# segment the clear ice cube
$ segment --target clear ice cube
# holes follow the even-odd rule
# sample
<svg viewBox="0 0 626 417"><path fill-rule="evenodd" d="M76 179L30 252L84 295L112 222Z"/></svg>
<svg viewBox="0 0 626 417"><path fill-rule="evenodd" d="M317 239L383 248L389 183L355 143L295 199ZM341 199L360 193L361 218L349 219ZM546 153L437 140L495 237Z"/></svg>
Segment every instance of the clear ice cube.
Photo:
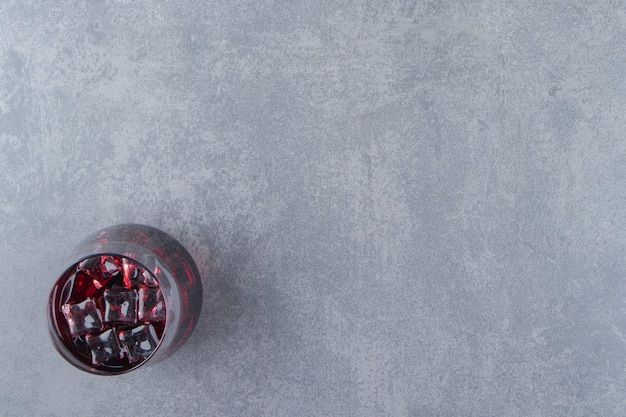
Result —
<svg viewBox="0 0 626 417"><path fill-rule="evenodd" d="M150 324L144 324L131 329L121 331L119 335L121 343L125 350L126 350L129 362L136 362L151 355L158 345L159 340L154 327Z"/></svg>
<svg viewBox="0 0 626 417"><path fill-rule="evenodd" d="M126 258L122 258L123 280L123 286L128 289L135 288L140 286L157 287L158 285L151 272L150 272L143 267L137 264L131 260Z"/></svg>
<svg viewBox="0 0 626 417"><path fill-rule="evenodd" d="M108 277L103 277L101 270L101 256L90 257L79 262L76 269L75 290L84 293L88 296L92 296L96 290L101 288L106 284L109 279Z"/></svg>
<svg viewBox="0 0 626 417"><path fill-rule="evenodd" d="M88 274L90 274L95 271L99 272L100 270L101 259L97 256L84 259L78 263L77 271L83 271Z"/></svg>
<svg viewBox="0 0 626 417"><path fill-rule="evenodd" d="M92 365L97 366L105 362L112 360L119 359L123 356L116 331L113 327L99 334L91 334L86 337L86 341L91 351Z"/></svg>
<svg viewBox="0 0 626 417"><path fill-rule="evenodd" d="M141 288L139 291L139 310L138 314L141 321L165 321L166 315L166 311L165 304L161 290L157 288Z"/></svg>
<svg viewBox="0 0 626 417"><path fill-rule="evenodd" d="M68 303L72 294L76 277L76 273L73 273L64 285L62 289L60 299L62 304L64 304Z"/></svg>
<svg viewBox="0 0 626 417"><path fill-rule="evenodd" d="M140 284L151 287L157 287L158 285L154 277L151 272L143 268L139 278Z"/></svg>
<svg viewBox="0 0 626 417"><path fill-rule="evenodd" d="M75 337L94 331L98 331L102 330L103 326L101 314L96 305L95 300L88 298L81 303L71 304L63 304L61 309L67 321L71 336Z"/></svg>
<svg viewBox="0 0 626 417"><path fill-rule="evenodd" d="M108 279L112 277L116 276L122 272L122 260L118 257L107 255L103 255L105 256L101 256L101 271L103 278Z"/></svg>
<svg viewBox="0 0 626 417"><path fill-rule="evenodd" d="M108 323L112 322L129 323L136 323L137 319L137 293L133 290L120 289L118 286L114 288L105 290L103 295L104 303L104 321Z"/></svg>
<svg viewBox="0 0 626 417"><path fill-rule="evenodd" d="M124 288L129 289L138 284L139 282L139 277L141 273L142 268L138 267L136 263L132 261L127 258L122 258L123 278L123 284Z"/></svg>

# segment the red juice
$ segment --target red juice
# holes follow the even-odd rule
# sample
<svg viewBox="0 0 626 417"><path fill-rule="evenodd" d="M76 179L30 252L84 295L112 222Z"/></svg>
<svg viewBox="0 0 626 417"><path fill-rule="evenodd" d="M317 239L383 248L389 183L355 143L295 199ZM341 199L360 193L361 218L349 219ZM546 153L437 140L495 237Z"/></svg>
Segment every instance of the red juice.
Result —
<svg viewBox="0 0 626 417"><path fill-rule="evenodd" d="M166 315L166 308L157 279L145 268L132 259L117 255L97 255L78 262L69 268L59 279L53 289L52 307L54 323L64 345L76 358L87 365L105 372L119 373L137 366L149 357L156 348L163 335ZM133 329L139 329L143 337L132 339ZM145 349L140 348L143 343Z"/></svg>

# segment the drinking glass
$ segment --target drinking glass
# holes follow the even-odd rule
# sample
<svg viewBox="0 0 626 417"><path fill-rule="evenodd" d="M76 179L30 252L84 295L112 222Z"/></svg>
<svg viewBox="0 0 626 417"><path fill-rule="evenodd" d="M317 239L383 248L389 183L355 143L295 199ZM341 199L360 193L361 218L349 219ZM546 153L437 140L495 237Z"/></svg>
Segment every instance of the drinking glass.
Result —
<svg viewBox="0 0 626 417"><path fill-rule="evenodd" d="M88 237L75 248L51 290L46 307L49 332L55 348L69 363L86 372L101 375L114 375L128 372L146 364L154 364L169 356L189 338L197 322L202 306L202 286L198 270L191 256L181 244L168 234L153 227L137 224L122 224L105 228Z"/></svg>

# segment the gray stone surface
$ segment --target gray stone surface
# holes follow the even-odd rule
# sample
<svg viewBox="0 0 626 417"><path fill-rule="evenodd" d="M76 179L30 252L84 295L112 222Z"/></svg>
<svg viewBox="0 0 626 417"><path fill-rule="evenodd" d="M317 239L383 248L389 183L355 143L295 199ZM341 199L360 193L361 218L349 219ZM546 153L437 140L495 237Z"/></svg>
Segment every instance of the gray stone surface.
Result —
<svg viewBox="0 0 626 417"><path fill-rule="evenodd" d="M621 1L256 1L1 1L0 12L0 414L8 416L125 415L175 416L625 416L626 410L626 5ZM181 240L196 258L204 279L205 305L196 333L176 355L163 362L120 377L95 377L73 369L54 350L46 334L43 306L51 284L72 247L95 229L126 221L158 226Z"/></svg>

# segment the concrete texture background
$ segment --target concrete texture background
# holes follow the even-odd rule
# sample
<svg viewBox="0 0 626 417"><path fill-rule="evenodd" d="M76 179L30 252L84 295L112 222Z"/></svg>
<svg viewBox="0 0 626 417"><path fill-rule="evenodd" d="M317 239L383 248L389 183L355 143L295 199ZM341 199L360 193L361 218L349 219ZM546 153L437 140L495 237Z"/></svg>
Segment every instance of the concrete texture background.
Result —
<svg viewBox="0 0 626 417"><path fill-rule="evenodd" d="M183 1L3 1L0 11L0 414L8 416L124 415L187 416L626 416L626 4L620 1L283 1L277 0ZM203 276L205 304L198 328L188 343L169 360L120 377L94 377L67 365L48 342L43 312L45 298L71 247L100 227L123 222L139 222L159 227L178 238L194 255Z"/></svg>

